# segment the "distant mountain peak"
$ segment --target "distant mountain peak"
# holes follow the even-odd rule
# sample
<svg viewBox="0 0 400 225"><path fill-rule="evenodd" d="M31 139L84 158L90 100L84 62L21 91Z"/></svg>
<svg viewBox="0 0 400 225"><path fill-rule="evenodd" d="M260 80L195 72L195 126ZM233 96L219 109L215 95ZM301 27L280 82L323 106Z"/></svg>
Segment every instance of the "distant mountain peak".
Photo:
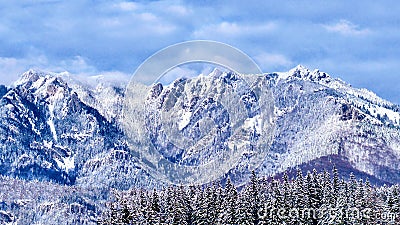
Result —
<svg viewBox="0 0 400 225"><path fill-rule="evenodd" d="M214 68L214 70L208 75L218 77L219 76L223 73L220 69L216 68Z"/></svg>
<svg viewBox="0 0 400 225"><path fill-rule="evenodd" d="M40 70L30 69L22 74L20 78L14 83L14 86L18 86L30 82L32 83L37 81L40 77L44 77L46 74Z"/></svg>
<svg viewBox="0 0 400 225"><path fill-rule="evenodd" d="M328 82L330 82L331 78L330 75L324 72L322 72L318 69L316 69L313 71L302 65L299 65L287 72L287 77L294 77L300 79L307 80L315 82L323 81Z"/></svg>

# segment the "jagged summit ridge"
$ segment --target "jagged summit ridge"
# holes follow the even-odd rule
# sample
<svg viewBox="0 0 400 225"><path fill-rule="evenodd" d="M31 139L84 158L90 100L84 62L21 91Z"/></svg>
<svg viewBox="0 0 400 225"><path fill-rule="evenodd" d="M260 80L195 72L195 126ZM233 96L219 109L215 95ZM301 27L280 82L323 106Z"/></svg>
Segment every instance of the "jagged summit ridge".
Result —
<svg viewBox="0 0 400 225"><path fill-rule="evenodd" d="M321 72L318 68L313 71L302 65L299 65L294 68L290 70L287 72L279 72L275 73L278 75L277 78L279 80L284 80L299 79L317 82L329 83L332 79L330 75L324 72Z"/></svg>
<svg viewBox="0 0 400 225"><path fill-rule="evenodd" d="M324 88L328 88L337 91L337 92L347 96L348 101L356 107L368 114L373 114L374 118L378 117L378 113L381 116L386 114L391 122L396 125L400 125L400 117L397 115L400 110L399 106L381 98L371 91L364 88L355 88L341 79L332 77L328 74L317 69L312 71L304 66L303 65L299 65L287 72L280 72L276 73L276 78L277 82L289 82L294 79L314 82L319 84L323 86L321 90Z"/></svg>

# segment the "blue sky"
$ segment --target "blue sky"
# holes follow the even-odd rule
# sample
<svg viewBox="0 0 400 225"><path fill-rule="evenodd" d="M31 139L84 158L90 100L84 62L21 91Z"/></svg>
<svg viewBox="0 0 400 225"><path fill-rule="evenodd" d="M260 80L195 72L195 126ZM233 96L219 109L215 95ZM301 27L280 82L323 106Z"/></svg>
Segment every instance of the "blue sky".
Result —
<svg viewBox="0 0 400 225"><path fill-rule="evenodd" d="M200 39L207 39L223 42L239 48L255 60L264 72L285 71L301 63L311 69L318 68L357 87L364 87L393 102L400 103L400 14L400 3L396 1L293 1L170 1L74 1L41 0L33 1L0 1L0 83L10 84L18 78L19 74L31 68L57 72L68 71L75 74L92 75L103 73L119 76L130 75L147 58L160 49L179 42Z"/></svg>

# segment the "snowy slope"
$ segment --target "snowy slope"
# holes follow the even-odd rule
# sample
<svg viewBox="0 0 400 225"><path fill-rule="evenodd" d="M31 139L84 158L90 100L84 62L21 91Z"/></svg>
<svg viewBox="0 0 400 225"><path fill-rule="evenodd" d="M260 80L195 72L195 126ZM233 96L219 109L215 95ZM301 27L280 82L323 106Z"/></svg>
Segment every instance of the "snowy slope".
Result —
<svg viewBox="0 0 400 225"><path fill-rule="evenodd" d="M335 159L339 158L349 163L355 171L361 171L389 182L399 182L399 142L400 138L399 107L377 96L373 93L364 89L357 89L339 79L335 79L327 74L317 70L311 71L304 67L299 66L286 73L267 74L275 83L274 91L277 121L278 136L275 141L269 157L260 169L265 174L273 174L284 171L289 167L294 167L317 159L321 157L331 157L334 165Z"/></svg>

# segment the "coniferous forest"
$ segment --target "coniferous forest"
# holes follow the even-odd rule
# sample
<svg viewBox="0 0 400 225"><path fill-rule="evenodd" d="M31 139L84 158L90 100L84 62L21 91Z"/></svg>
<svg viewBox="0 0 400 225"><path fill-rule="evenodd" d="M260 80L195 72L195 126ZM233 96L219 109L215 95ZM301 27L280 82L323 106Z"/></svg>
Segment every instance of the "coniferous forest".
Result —
<svg viewBox="0 0 400 225"><path fill-rule="evenodd" d="M400 185L374 187L368 181L358 180L352 174L346 179L340 178L337 169L333 168L331 172L318 172L314 170L305 174L299 169L295 177L289 177L286 172L281 178L258 178L253 171L249 184L236 188L229 179L225 183L216 182L207 185L197 186L170 186L160 190L132 189L128 191L114 191L113 200L107 204L107 209L98 223L103 224L231 224L243 224L247 225L254 224L297 224L382 224L400 224Z"/></svg>

